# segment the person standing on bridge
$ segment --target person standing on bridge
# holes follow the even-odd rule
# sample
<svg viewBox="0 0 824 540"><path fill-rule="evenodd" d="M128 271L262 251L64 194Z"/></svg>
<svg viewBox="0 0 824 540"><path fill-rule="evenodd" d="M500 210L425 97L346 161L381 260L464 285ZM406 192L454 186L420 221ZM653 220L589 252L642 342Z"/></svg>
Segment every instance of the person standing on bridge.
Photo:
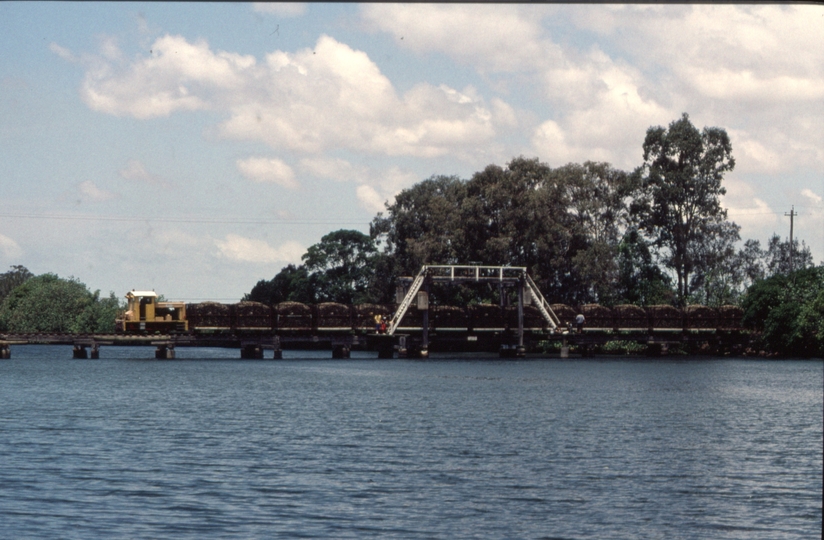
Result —
<svg viewBox="0 0 824 540"><path fill-rule="evenodd" d="M577 329L577 333L582 333L583 327L585 322L585 318L583 314L579 313L575 318L575 321Z"/></svg>

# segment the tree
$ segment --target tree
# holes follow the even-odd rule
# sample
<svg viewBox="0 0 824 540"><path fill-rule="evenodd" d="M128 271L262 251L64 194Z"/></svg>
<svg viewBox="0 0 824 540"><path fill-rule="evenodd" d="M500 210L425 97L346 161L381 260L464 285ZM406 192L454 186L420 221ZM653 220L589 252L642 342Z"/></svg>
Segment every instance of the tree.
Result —
<svg viewBox="0 0 824 540"><path fill-rule="evenodd" d="M288 301L292 301L308 303L315 303L317 299L315 290L314 282L306 268L302 265L298 267L290 263L270 280L261 280L254 286L250 292L243 297L243 301L254 301L272 305Z"/></svg>
<svg viewBox="0 0 824 540"><path fill-rule="evenodd" d="M634 227L627 231L618 247L617 261L619 269L619 273L615 289L615 304L633 304L641 306L664 304L669 304L673 301L674 295L671 280L654 262L648 244Z"/></svg>
<svg viewBox="0 0 824 540"><path fill-rule="evenodd" d="M562 185L567 194L570 215L568 221L572 235L571 254L572 270L577 278L579 303L592 302L614 304L617 300L616 285L619 278L618 251L620 242L630 223L628 208L629 197L636 187L636 177L614 168L607 163L588 162L582 164L569 164L553 171L552 176L563 179Z"/></svg>
<svg viewBox="0 0 824 540"><path fill-rule="evenodd" d="M743 324L761 333L761 344L767 351L786 356L801 356L824 355L824 335L821 321L824 317L824 267L819 266L796 271L790 275L776 274L763 280L759 280L749 288L742 304L744 312Z"/></svg>
<svg viewBox="0 0 824 540"><path fill-rule="evenodd" d="M329 302L352 303L374 302L382 300L383 289L375 283L385 272L385 263L378 254L375 241L369 235L353 230L338 230L323 236L320 242L310 247L302 257L304 264L297 266L289 264L270 280L260 280L242 300L255 301L272 305L287 301L310 303Z"/></svg>
<svg viewBox="0 0 824 540"><path fill-rule="evenodd" d="M116 314L120 307L118 300L112 292L108 299L100 300L98 291L91 293L84 284L73 278L63 279L54 274L45 274L29 279L11 291L0 306L0 325L12 332L109 332L113 331Z"/></svg>
<svg viewBox="0 0 824 540"><path fill-rule="evenodd" d="M372 236L385 239L384 255L394 261L394 275L414 275L423 264L464 264L474 262L490 265L525 266L547 295L555 301L577 304L592 301L609 301L617 277L616 252L621 233L628 221L627 201L633 190L635 178L604 163L570 164L554 170L537 159L519 156L505 166L489 165L466 182L454 177L433 177L400 193L393 204L373 221ZM465 290L452 297L480 301L493 301L497 291L479 291L468 296Z"/></svg>
<svg viewBox="0 0 824 540"><path fill-rule="evenodd" d="M813 258L809 247L802 241L800 246L797 238L793 238L792 255L792 270L790 264L790 244L789 240L782 241L778 235L774 234L768 241L766 252L764 254L764 260L768 275L783 274L788 274L792 271L808 268L813 266Z"/></svg>
<svg viewBox="0 0 824 540"><path fill-rule="evenodd" d="M377 251L374 240L370 236L354 230L338 230L323 236L320 242L310 247L302 257L306 269L316 280L318 302L362 303L369 300L369 287L374 274L374 264Z"/></svg>
<svg viewBox="0 0 824 540"><path fill-rule="evenodd" d="M691 123L685 112L680 119L670 123L668 130L660 126L648 128L643 147L644 164L641 170L643 177L642 192L633 205L633 211L639 215L641 228L649 235L662 257L663 263L675 273L677 284L677 299L683 306L696 281L691 279L694 273L702 273L719 261L707 259L708 251L703 246L722 233L731 234L737 239L737 228L733 233L730 226L725 225L727 214L720 204L719 197L726 193L721 184L725 172L733 170L735 163L729 138L724 129L706 127L700 132Z"/></svg>
<svg viewBox="0 0 824 540"><path fill-rule="evenodd" d="M709 227L710 234L701 242L696 242L693 255L694 269L690 282L690 303L699 304L716 307L727 304L737 304L743 281L743 267L740 263L740 254L735 252L735 243L739 238L738 232L739 227L733 223L727 222L720 222Z"/></svg>
<svg viewBox="0 0 824 540"><path fill-rule="evenodd" d="M379 213L370 226L370 237L384 244L384 253L391 256L393 263L392 273L396 276L415 275L423 264L449 264L466 261L462 242L463 226L460 221L460 206L466 189L463 181L454 176L434 176L398 193L393 204L387 206L387 214Z"/></svg>
<svg viewBox="0 0 824 540"><path fill-rule="evenodd" d="M34 276L28 269L20 265L13 265L9 271L0 275L0 305L12 290Z"/></svg>
<svg viewBox="0 0 824 540"><path fill-rule="evenodd" d="M758 280L766 277L765 272L764 260L765 252L761 249L759 240L748 239L744 244L743 248L739 252L737 258L737 264L740 269L742 276L742 285L745 290Z"/></svg>

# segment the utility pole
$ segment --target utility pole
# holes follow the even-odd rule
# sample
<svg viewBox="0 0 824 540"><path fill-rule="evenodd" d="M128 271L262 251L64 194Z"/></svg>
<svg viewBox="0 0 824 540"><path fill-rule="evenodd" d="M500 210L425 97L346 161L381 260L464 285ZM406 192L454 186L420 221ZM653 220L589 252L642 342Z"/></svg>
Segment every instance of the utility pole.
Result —
<svg viewBox="0 0 824 540"><path fill-rule="evenodd" d="M794 211L794 205L792 205L790 213L783 214L790 217L790 236L789 253L790 273L792 273L794 269L793 260L793 221L794 215L798 215Z"/></svg>

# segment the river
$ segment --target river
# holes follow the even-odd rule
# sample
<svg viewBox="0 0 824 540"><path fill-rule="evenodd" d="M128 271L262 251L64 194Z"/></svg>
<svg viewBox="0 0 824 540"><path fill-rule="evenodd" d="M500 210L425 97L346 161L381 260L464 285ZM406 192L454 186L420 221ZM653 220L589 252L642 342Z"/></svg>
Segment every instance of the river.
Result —
<svg viewBox="0 0 824 540"><path fill-rule="evenodd" d="M501 360L496 357L436 356L427 361L374 359L375 353L354 352L349 360L331 360L329 352L284 351L284 360L239 360L237 351L178 348L176 360L154 360L152 348L103 347L100 360L72 360L70 346L12 346L12 359L0 361L0 527L3 538L578 538L799 539L820 538L822 523L822 443L824 362L707 358L615 358Z"/></svg>

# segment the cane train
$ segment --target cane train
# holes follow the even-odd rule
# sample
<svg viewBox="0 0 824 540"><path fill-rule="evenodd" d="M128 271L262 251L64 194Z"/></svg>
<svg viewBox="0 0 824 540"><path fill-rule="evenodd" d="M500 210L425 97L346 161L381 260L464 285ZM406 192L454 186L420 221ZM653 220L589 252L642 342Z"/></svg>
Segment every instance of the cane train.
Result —
<svg viewBox="0 0 824 540"><path fill-rule="evenodd" d="M245 301L233 304L211 302L191 303L159 300L156 292L133 290L126 294L127 310L116 322L116 332L127 334L160 334L181 333L246 335L255 334L273 334L374 333L381 330L375 327L376 318L389 317L396 309L396 304L347 304L333 303L307 304L295 302L284 302L274 305ZM716 308L694 305L681 309L666 305L649 306L619 305L611 308L593 303L574 308L563 304L552 304L551 308L561 321L561 328L572 327L578 314L584 315L586 330L635 331L646 329L653 331L734 330L741 328L742 310L736 306L723 306ZM503 332L518 327L517 307L479 304L464 307L429 304L429 330L439 332ZM524 309L524 330L532 332L548 332L545 320L536 307L527 305ZM401 332L420 331L423 323L423 311L413 306L405 314L398 327Z"/></svg>

